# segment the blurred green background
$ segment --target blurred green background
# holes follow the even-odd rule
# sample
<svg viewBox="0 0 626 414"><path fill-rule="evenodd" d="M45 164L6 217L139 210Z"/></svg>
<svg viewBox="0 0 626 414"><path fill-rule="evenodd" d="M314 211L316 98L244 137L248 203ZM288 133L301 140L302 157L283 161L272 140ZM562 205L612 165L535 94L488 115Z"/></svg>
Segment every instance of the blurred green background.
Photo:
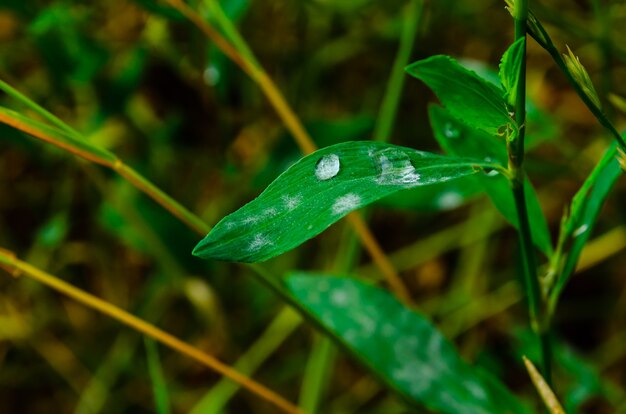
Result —
<svg viewBox="0 0 626 414"><path fill-rule="evenodd" d="M257 86L178 12L154 0L62 1L0 1L0 77L88 137L90 141L113 152L211 225L253 198L301 154ZM263 335L283 304L245 268L234 264L200 261L189 255L199 237L114 174L0 124L0 246L14 250L21 258L137 315L232 364L255 343L257 361L265 360L254 377L294 401L298 400L305 366L317 339L312 328L287 315ZM13 280L8 274L0 276L0 413L136 413L156 411L150 369L159 359L172 412L271 413L275 409L245 391L226 401L224 388L213 389L219 377L176 353L161 348L155 357L140 335L29 280ZM378 203L371 211L371 228L400 271L419 305L458 346L464 357L499 374L518 394L535 397L518 355L533 354L515 269L517 236L482 195L460 183L453 193L434 187L430 193L406 193ZM222 0L221 5L291 104L319 146L372 138L409 8L408 1L330 0L278 1ZM609 413L625 409L626 323L624 182L619 183L605 207L579 273L568 286L556 317L556 383L568 412ZM544 51L531 41L529 45L529 94L535 107L528 125L536 140L526 162L554 235L563 210L610 140ZM622 126L626 87L626 5L622 1L553 0L530 3L563 52L567 43L589 71L609 116ZM513 39L513 23L501 0L426 0L410 61L436 54L451 54L482 70L496 69L500 56ZM332 365L319 413L406 413L400 401L382 388L350 358L340 352ZM427 119L427 104L434 99L425 86L407 76L389 139L394 143L439 153ZM330 270L341 257L347 225L339 223L317 238L267 263L276 275L294 269ZM367 254L361 253L356 274L379 277ZM0 104L30 116L37 116L3 94ZM213 409L196 406L211 389ZM202 11L200 1L190 6Z"/></svg>

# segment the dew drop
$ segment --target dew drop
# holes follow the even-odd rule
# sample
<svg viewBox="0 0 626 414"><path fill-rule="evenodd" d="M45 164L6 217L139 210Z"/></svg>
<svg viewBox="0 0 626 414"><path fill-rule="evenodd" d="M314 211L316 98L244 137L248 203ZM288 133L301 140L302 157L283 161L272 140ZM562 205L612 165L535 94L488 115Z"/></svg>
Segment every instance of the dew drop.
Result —
<svg viewBox="0 0 626 414"><path fill-rule="evenodd" d="M446 122L446 123L443 128L443 133L446 138L453 139L459 138L461 135L460 131L450 122Z"/></svg>
<svg viewBox="0 0 626 414"><path fill-rule="evenodd" d="M332 178L336 176L340 169L340 162L339 157L335 154L329 154L324 156L318 161L316 165L315 172L316 177L320 180L327 180Z"/></svg>
<svg viewBox="0 0 626 414"><path fill-rule="evenodd" d="M437 201L437 205L440 209L445 210L450 210L455 208L461 205L463 201L463 197L458 192L450 191L442 194L438 197Z"/></svg>
<svg viewBox="0 0 626 414"><path fill-rule="evenodd" d="M578 237L585 233L589 228L590 227L586 224L584 224L576 229L573 233L572 236L574 237Z"/></svg>
<svg viewBox="0 0 626 414"><path fill-rule="evenodd" d="M221 76L220 71L215 67L216 66L210 65L205 70L203 74L203 78L206 84L210 86L214 86L218 84L220 80Z"/></svg>

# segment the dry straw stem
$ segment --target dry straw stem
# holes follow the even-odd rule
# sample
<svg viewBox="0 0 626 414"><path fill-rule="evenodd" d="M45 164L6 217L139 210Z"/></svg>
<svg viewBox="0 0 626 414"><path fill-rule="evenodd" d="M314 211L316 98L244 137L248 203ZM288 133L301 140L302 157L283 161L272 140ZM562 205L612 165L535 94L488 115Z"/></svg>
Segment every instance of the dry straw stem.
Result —
<svg viewBox="0 0 626 414"><path fill-rule="evenodd" d="M551 414L565 414L565 412L554 393L544 379L530 360L524 356L523 358L524 363L534 385L546 406Z"/></svg>
<svg viewBox="0 0 626 414"><path fill-rule="evenodd" d="M181 353L191 358L235 382L246 389L279 408L285 413L296 414L303 414L300 409L276 393L242 374L215 358L156 327L109 303L79 289L16 258L13 252L0 248L0 267L8 271L14 276L25 276L37 281L79 302L88 307L119 321L123 324L134 329L172 349Z"/></svg>
<svg viewBox="0 0 626 414"><path fill-rule="evenodd" d="M247 59L227 40L194 10L181 0L166 0L164 1L181 13L211 40L218 48L244 71L260 88L272 105L300 148L303 154L307 155L317 150L317 146L306 131L301 122L276 85L264 69ZM412 304L409 292L402 280L364 221L360 214L354 212L347 216L349 221L366 249L387 281L390 287L398 297L406 304Z"/></svg>

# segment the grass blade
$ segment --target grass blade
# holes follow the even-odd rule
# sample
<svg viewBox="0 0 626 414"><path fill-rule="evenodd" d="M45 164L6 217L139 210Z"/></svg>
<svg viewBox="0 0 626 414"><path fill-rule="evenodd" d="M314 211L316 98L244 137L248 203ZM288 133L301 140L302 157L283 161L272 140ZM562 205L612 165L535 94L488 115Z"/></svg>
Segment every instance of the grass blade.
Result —
<svg viewBox="0 0 626 414"><path fill-rule="evenodd" d="M593 227L597 219L601 209L612 188L622 171L617 157L617 145L612 145L606 152L572 200L569 214L562 225L557 257L553 266L557 267L551 277L556 277L556 284L551 293L551 308L555 306L561 293L575 269L577 262L584 247L591 235ZM570 250L566 253L562 251L568 246ZM548 285L552 284L549 279Z"/></svg>
<svg viewBox="0 0 626 414"><path fill-rule="evenodd" d="M164 376L158 352L157 346L154 340L145 338L144 343L145 347L149 373L152 383L155 401L156 410L157 414L170 414L170 405L167 387Z"/></svg>
<svg viewBox="0 0 626 414"><path fill-rule="evenodd" d="M527 370L532 381L550 413L553 414L565 414L565 412L554 393L531 361L524 356L523 359Z"/></svg>

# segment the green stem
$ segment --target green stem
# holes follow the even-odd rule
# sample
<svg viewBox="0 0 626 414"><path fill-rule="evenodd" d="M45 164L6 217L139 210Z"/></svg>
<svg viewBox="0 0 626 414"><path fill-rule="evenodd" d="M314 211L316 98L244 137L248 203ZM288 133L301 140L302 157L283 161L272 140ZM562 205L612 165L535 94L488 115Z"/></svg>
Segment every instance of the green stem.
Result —
<svg viewBox="0 0 626 414"><path fill-rule="evenodd" d="M600 123L603 126L611 133L623 151L626 151L626 142L613 124L606 115L586 94L573 75L568 68L559 51L554 44L546 30L536 18L532 15L532 20L529 24L530 29L529 33L537 42L541 46L549 53L559 68L564 74L580 98Z"/></svg>
<svg viewBox="0 0 626 414"><path fill-rule="evenodd" d="M396 117L405 78L404 68L409 62L420 20L423 14L423 0L411 0L404 12L404 21L403 28L398 49L388 82L373 136L374 140L385 142L389 141L393 128L394 121Z"/></svg>
<svg viewBox="0 0 626 414"><path fill-rule="evenodd" d="M328 386L335 360L334 359L337 350L330 337L318 334L314 344L306 366L298 405L305 413L314 414L319 412L319 408L324 392Z"/></svg>
<svg viewBox="0 0 626 414"><path fill-rule="evenodd" d="M80 137L80 133L68 125L53 114L48 111L8 84L2 80L0 80L0 89L10 96L30 109L55 126L67 133L75 137Z"/></svg>
<svg viewBox="0 0 626 414"><path fill-rule="evenodd" d="M526 114L526 51L525 49L521 59L519 79L516 92L515 113L515 118L519 133L508 144L509 157L510 179L518 217L519 227L520 248L525 287L527 295L531 327L538 337L540 344L542 364L542 373L547 382L550 383L551 360L550 355L549 334L547 324L543 323L542 300L537 269L536 257L532 240L524 187L525 173L523 165L524 157L525 124ZM528 13L528 0L516 0L513 13L515 24L515 41L526 37Z"/></svg>

